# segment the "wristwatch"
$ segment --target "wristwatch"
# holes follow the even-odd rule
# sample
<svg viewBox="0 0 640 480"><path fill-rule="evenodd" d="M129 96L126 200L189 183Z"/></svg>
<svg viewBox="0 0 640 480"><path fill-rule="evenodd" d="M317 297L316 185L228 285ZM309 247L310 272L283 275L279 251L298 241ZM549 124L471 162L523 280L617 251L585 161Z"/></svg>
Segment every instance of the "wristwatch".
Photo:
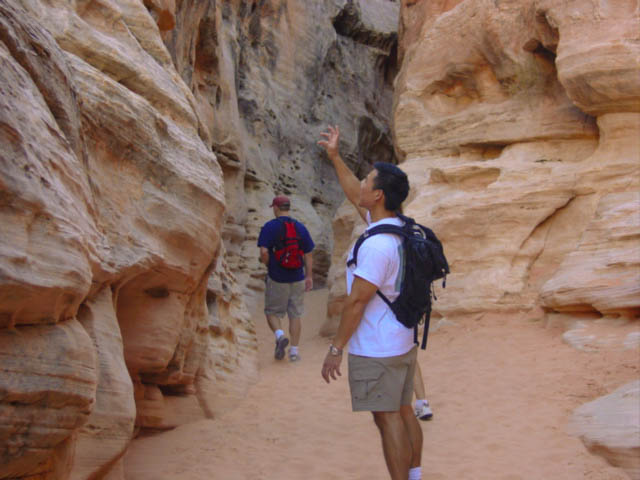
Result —
<svg viewBox="0 0 640 480"><path fill-rule="evenodd" d="M333 356L338 356L342 355L343 351L344 350L334 346L335 345L330 345L329 348L329 354Z"/></svg>

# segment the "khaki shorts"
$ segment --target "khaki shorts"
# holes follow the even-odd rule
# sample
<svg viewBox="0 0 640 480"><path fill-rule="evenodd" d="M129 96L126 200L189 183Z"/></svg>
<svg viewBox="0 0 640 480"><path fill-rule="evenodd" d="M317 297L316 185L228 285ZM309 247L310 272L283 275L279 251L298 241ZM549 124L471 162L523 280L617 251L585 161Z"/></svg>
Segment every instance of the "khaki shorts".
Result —
<svg viewBox="0 0 640 480"><path fill-rule="evenodd" d="M378 358L374 357L367 357L349 354L348 358L349 372L349 382L351 393L353 411L370 411L374 412L391 411L399 411L402 405L411 405L413 393L413 382L418 348L414 347L404 355Z"/></svg>
<svg viewBox="0 0 640 480"><path fill-rule="evenodd" d="M280 283L272 280L268 275L266 279L265 302L265 306L264 310L265 314L283 317L287 312L289 319L297 318L301 318L304 312L304 300L305 284L304 280L291 283Z"/></svg>

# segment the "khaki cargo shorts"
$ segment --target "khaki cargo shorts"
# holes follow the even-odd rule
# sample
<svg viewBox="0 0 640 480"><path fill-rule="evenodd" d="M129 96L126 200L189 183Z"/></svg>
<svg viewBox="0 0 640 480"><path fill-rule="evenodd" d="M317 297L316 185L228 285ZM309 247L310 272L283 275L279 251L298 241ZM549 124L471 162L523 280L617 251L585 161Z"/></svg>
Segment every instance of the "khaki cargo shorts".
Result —
<svg viewBox="0 0 640 480"><path fill-rule="evenodd" d="M264 311L266 315L274 315L282 318L286 313L290 319L295 318L301 318L304 312L304 300L305 284L304 280L291 283L280 283L273 280L267 275L266 281L265 300L265 306Z"/></svg>
<svg viewBox="0 0 640 480"><path fill-rule="evenodd" d="M370 411L374 412L393 411L399 411L402 405L411 405L413 393L413 382L418 348L414 346L410 351L403 355L379 358L373 357L367 357L349 354L348 358L349 374L349 382L351 393L353 411Z"/></svg>

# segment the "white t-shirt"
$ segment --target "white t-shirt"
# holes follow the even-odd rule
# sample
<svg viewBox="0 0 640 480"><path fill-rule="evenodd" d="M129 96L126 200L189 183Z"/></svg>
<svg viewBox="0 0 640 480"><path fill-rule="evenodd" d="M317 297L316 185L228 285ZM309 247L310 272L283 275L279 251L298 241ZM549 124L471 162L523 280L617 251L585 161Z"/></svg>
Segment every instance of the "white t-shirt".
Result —
<svg viewBox="0 0 640 480"><path fill-rule="evenodd" d="M413 330L406 327L399 322L390 308L376 292L367 305L360 323L349 342L349 353L362 356L375 357L387 357L406 354L413 346ZM389 234L378 234L370 237L361 244L358 252L357 265L352 265L346 268L347 295L351 293L354 275L374 284L392 302L398 296L400 289L402 261L403 257L401 241L397 235ZM370 212L367 212L367 230L381 224L404 225L398 217L386 218L371 224ZM353 246L348 256L349 261L353 256Z"/></svg>

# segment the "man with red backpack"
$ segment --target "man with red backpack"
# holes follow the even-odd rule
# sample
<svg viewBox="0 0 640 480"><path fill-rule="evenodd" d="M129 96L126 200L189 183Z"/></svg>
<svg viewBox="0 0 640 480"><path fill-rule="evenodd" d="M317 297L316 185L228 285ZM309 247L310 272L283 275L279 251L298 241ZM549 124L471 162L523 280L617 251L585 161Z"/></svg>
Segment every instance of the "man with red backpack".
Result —
<svg viewBox="0 0 640 480"><path fill-rule="evenodd" d="M266 282L264 310L269 326L275 335L275 359L282 360L289 341L281 327L281 318L287 313L289 320L289 332L291 336L291 346L289 350L289 361L294 362L300 360L298 348L301 332L301 320L304 310L304 292L312 289L312 253L314 242L305 226L288 215L291 207L289 198L285 196L276 196L271 204L275 217L263 225L258 240L260 251L260 261L269 267Z"/></svg>

